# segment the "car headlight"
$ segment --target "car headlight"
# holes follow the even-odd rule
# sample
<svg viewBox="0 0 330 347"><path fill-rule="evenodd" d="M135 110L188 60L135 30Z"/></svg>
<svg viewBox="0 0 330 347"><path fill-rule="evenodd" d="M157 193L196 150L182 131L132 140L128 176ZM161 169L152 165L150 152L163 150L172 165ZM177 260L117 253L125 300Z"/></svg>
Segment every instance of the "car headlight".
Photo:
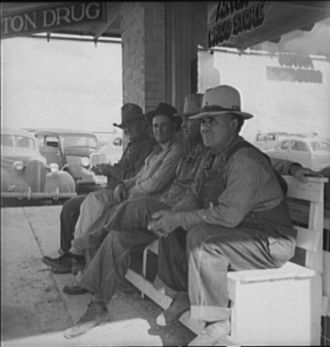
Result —
<svg viewBox="0 0 330 347"><path fill-rule="evenodd" d="M88 157L85 157L81 158L81 165L86 168L89 167L90 163L90 159Z"/></svg>
<svg viewBox="0 0 330 347"><path fill-rule="evenodd" d="M22 171L24 169L24 165L22 161L18 160L20 161L15 161L13 164L14 169L18 171Z"/></svg>
<svg viewBox="0 0 330 347"><path fill-rule="evenodd" d="M51 172L58 172L59 170L59 165L56 163L51 163L50 165L49 163L49 168Z"/></svg>

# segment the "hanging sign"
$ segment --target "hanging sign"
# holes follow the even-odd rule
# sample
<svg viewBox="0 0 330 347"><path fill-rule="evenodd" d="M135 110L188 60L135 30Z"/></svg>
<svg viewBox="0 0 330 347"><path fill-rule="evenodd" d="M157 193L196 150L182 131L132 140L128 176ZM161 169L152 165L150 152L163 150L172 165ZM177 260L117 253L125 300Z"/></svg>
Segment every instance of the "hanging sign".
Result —
<svg viewBox="0 0 330 347"><path fill-rule="evenodd" d="M101 21L105 20L105 6L104 2L76 2L74 3L68 3L61 6L44 8L22 13L16 13L9 16L1 17L1 38L27 35L40 32L49 32L56 28L66 27L69 25L86 23L96 21Z"/></svg>
<svg viewBox="0 0 330 347"><path fill-rule="evenodd" d="M302 54L288 53L280 53L278 57L278 62L281 67L275 66L267 66L266 69L267 79L275 81L301 82L318 83L323 83L323 76L321 71L314 68L313 62L310 56Z"/></svg>
<svg viewBox="0 0 330 347"><path fill-rule="evenodd" d="M217 7L213 22L209 25L208 34L208 46L211 47L216 45L220 45L229 40L233 35L236 36L253 30L263 25L265 16L264 6L265 8L265 1L242 1L238 0L230 1L224 1L220 0Z"/></svg>

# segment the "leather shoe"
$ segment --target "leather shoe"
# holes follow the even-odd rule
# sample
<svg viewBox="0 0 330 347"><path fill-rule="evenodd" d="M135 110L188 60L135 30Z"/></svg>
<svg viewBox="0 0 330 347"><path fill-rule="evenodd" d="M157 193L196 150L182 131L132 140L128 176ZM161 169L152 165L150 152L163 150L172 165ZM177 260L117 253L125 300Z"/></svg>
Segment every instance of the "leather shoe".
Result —
<svg viewBox="0 0 330 347"><path fill-rule="evenodd" d="M229 321L227 320L223 320L225 321L220 321L207 325L200 334L191 341L188 345L189 346L210 346L219 345L221 341L219 341L219 340L229 334Z"/></svg>
<svg viewBox="0 0 330 347"><path fill-rule="evenodd" d="M78 284L75 284L71 285L66 285L63 287L63 291L65 294L72 295L80 295L88 293L88 291L84 288L82 287Z"/></svg>
<svg viewBox="0 0 330 347"><path fill-rule="evenodd" d="M72 263L72 255L70 254L64 254L56 258L53 258L46 256L43 257L42 260L44 263L52 268L53 273L62 274L71 273Z"/></svg>
<svg viewBox="0 0 330 347"><path fill-rule="evenodd" d="M190 308L190 304L188 296L185 292L176 296L173 300L170 306L157 317L156 320L157 325L162 326L166 326L172 323L177 320L180 316Z"/></svg>
<svg viewBox="0 0 330 347"><path fill-rule="evenodd" d="M105 304L101 301L92 300L89 304L87 309L83 316L82 316L74 326L64 332L64 338L72 338L81 335L85 333L89 330L98 325L107 319L109 313L107 308Z"/></svg>

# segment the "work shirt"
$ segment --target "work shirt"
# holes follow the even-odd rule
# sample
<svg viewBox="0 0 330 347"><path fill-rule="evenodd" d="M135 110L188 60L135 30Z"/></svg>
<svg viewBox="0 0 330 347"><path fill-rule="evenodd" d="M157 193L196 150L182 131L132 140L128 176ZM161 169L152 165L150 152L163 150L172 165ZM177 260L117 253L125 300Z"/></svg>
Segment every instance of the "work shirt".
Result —
<svg viewBox="0 0 330 347"><path fill-rule="evenodd" d="M128 190L129 196L143 195L160 194L167 190L174 179L177 165L184 154L184 150L181 144L175 140L172 140L160 145L156 145L150 155L146 158L145 163L137 175L129 179L124 180L123 183Z"/></svg>
<svg viewBox="0 0 330 347"><path fill-rule="evenodd" d="M181 159L177 167L176 172L176 177L169 190L160 197L160 201L172 206L179 202L183 197L191 192L197 196L197 192L198 182L196 178L200 169L202 161L209 148L206 148L200 140L199 142L192 145L189 152L185 157Z"/></svg>
<svg viewBox="0 0 330 347"><path fill-rule="evenodd" d="M110 179L112 183L107 187L113 188L117 185L119 181L133 177L137 174L142 167L146 158L151 152L155 144L155 140L146 135L144 135L133 141L128 143L126 148L119 162L112 167ZM115 180L111 180L112 177Z"/></svg>
<svg viewBox="0 0 330 347"><path fill-rule="evenodd" d="M180 213L181 225L187 230L193 226L203 222L213 225L220 225L233 228L242 222L245 217L250 213L259 212L269 210L280 204L284 198L284 194L281 188L275 173L268 159L259 151L253 148L243 147L238 150L226 161L226 155L230 150L234 146L240 141L245 141L242 137L238 137L225 148L220 151L216 149L210 149L202 164L204 166L199 174L201 182L207 177L215 177L221 187L221 182L223 182L221 192L214 206L189 212L184 212ZM214 187L215 192L218 187Z"/></svg>

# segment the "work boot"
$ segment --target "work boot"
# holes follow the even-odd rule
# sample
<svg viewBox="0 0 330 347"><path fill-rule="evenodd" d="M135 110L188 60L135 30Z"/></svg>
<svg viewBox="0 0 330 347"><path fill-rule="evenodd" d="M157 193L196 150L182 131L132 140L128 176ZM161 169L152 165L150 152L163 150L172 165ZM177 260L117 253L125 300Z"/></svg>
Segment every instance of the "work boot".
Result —
<svg viewBox="0 0 330 347"><path fill-rule="evenodd" d="M82 317L78 321L74 326L64 332L64 338L72 338L83 334L94 327L105 321L108 316L108 310L104 302L98 300L92 299L92 301L88 304L88 308Z"/></svg>
<svg viewBox="0 0 330 347"><path fill-rule="evenodd" d="M55 258L53 258L46 256L43 257L42 260L45 264L51 267L54 273L62 274L71 273L72 263L72 255L67 253Z"/></svg>
<svg viewBox="0 0 330 347"><path fill-rule="evenodd" d="M72 282L71 280L67 285L64 286L63 291L65 294L72 295L81 295L87 293L88 293L88 291L80 285L82 275L82 271L79 271L75 276Z"/></svg>
<svg viewBox="0 0 330 347"><path fill-rule="evenodd" d="M224 320L208 324L199 335L192 340L188 345L189 346L207 346L222 345L224 341L221 341L221 338L223 338L227 336L229 332L230 328L229 327L229 322L228 320Z"/></svg>
<svg viewBox="0 0 330 347"><path fill-rule="evenodd" d="M186 293L179 293L173 300L170 306L157 317L156 320L157 325L162 326L166 326L174 322L185 312L189 310L190 306L190 304L188 296Z"/></svg>

